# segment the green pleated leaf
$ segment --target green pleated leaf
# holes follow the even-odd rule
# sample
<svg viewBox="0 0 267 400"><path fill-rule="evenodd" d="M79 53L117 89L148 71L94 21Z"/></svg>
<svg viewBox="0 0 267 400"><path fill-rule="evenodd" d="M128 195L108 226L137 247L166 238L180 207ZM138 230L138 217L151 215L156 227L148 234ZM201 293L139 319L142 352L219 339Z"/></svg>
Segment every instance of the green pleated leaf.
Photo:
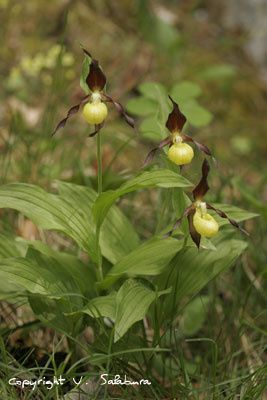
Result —
<svg viewBox="0 0 267 400"><path fill-rule="evenodd" d="M139 275L149 276L157 275L163 271L177 252L181 249L183 242L170 237L170 238L153 239L141 245L124 257L116 264L111 269L107 274L102 282L101 287L106 288L113 284L116 280L125 275L132 277Z"/></svg>
<svg viewBox="0 0 267 400"><path fill-rule="evenodd" d="M28 301L33 311L42 321L55 329L72 334L82 328L78 322L80 315L76 315L77 311L83 308L86 301L96 295L94 286L95 278L90 266L86 266L75 257L67 254L58 252L52 249L40 242L26 242L22 244L29 246L25 258L20 257L4 259L0 261L0 299L14 300L18 298Z"/></svg>
<svg viewBox="0 0 267 400"><path fill-rule="evenodd" d="M139 238L128 218L114 205L109 211L106 220L103 225L100 236L100 245L102 254L112 263L115 263L126 254L127 254L139 245ZM95 222L92 213L92 207L97 197L97 195L95 191L89 188L79 185L61 182L58 182L59 193L72 205L76 207L79 205L80 210L86 215L91 227L95 227Z"/></svg>
<svg viewBox="0 0 267 400"><path fill-rule="evenodd" d="M15 241L15 238L2 234L0 234L0 260L6 258L14 257L22 255L20 252L18 247Z"/></svg>
<svg viewBox="0 0 267 400"><path fill-rule="evenodd" d="M177 297L180 298L186 296L195 294L212 279L221 272L229 268L243 252L247 247L247 243L243 241L234 239L220 242L216 245L217 251L211 250L207 250L199 251L193 247L179 253L175 261L175 265L177 266L177 273L180 273L179 286ZM182 268L186 265L186 269Z"/></svg>
<svg viewBox="0 0 267 400"><path fill-rule="evenodd" d="M48 286L47 282L53 283L54 278L49 271L45 271L42 273L38 270L38 266L33 262L29 260L22 258L12 258L10 259L6 259L1 261L0 266L0 298L4 299L11 295L22 296L27 297L27 291L33 294L41 294L43 295L48 294ZM55 294L55 291L52 292Z"/></svg>
<svg viewBox="0 0 267 400"><path fill-rule="evenodd" d="M128 219L117 207L113 206L109 211L106 219L103 224L102 229L100 233L100 246L103 256L109 260L113 265L117 262L123 257L134 249L139 245L139 238L133 227L131 223Z"/></svg>
<svg viewBox="0 0 267 400"><path fill-rule="evenodd" d="M0 187L0 208L11 208L21 212L42 229L55 230L63 233L71 238L78 244L80 248L88 253L93 261L97 261L97 250L95 234L95 221L92 214L92 207L97 195L92 189L77 185L64 183L58 183L60 195L51 194L34 185L24 184L11 184ZM115 263L123 256L135 248L139 243L138 237L131 223L115 205L110 211L101 233L100 240L100 244L102 253L110 262Z"/></svg>
<svg viewBox="0 0 267 400"><path fill-rule="evenodd" d="M42 295L50 298L57 299L64 297L68 294L74 294L73 298L75 299L75 294L78 294L78 298L81 297L81 292L79 283L67 266L62 264L54 258L46 256L32 249L27 255L27 258L21 258L21 257L5 259L0 262L0 291L1 295L13 293L13 294L27 296L29 293Z"/></svg>
<svg viewBox="0 0 267 400"><path fill-rule="evenodd" d="M217 250L207 250L203 249L199 250L195 247L187 247L179 252L174 258L167 269L165 273L158 278L158 286L163 289L171 282L174 289L172 295L172 299L166 301L164 308L167 314L171 311L174 304L175 304L177 308L179 303L186 298L194 296L216 276L220 273L226 270L232 266L247 247L247 242L232 239L226 240L219 238L213 241Z"/></svg>
<svg viewBox="0 0 267 400"><path fill-rule="evenodd" d="M42 253L30 247L26 255L26 260L30 261L38 267L39 271L39 278L48 293L40 293L36 292L33 294L27 290L28 300L33 311L42 321L55 329L68 333L72 335L79 332L82 327L78 322L80 318L79 314L65 318L65 314L69 314L82 308L85 302L85 294L88 298L95 296L95 290L91 288L94 286L94 278L88 268L88 273L84 268L83 273L83 281L87 283L87 288L81 284L81 271L78 270L82 267L78 260L71 265L67 260L66 254L63 260L55 258L55 252L52 257L47 255L45 249Z"/></svg>
<svg viewBox="0 0 267 400"><path fill-rule="evenodd" d="M26 246L28 250L24 257L29 258L29 254L35 254L36 259L36 254L40 253L49 258L53 258L57 262L60 264L60 270L64 269L66 272L76 284L80 292L87 297L91 297L90 293L94 293L94 287L96 279L94 266L91 263L85 264L81 261L75 256L62 251L55 250L41 241L33 241L19 240ZM31 249L37 250L37 252L31 252Z"/></svg>
<svg viewBox="0 0 267 400"><path fill-rule="evenodd" d="M148 171L144 172L125 183L116 190L111 190L101 194L96 201L94 206L93 211L96 221L99 226L103 223L105 217L108 211L114 202L120 197L128 193L143 189L154 187L168 188L181 187L188 187L192 184L186 179L180 175L172 171L165 169L160 170Z"/></svg>
<svg viewBox="0 0 267 400"><path fill-rule="evenodd" d="M97 254L94 225L88 219L87 215L80 209L78 204L72 205L62 197L48 193L42 189L34 185L18 183L19 184L10 184L0 187L0 208L11 208L21 212L34 222L38 226L43 229L60 231L73 239L83 250L88 251L93 260L97 260Z"/></svg>
<svg viewBox="0 0 267 400"><path fill-rule="evenodd" d="M133 279L129 279L123 283L123 284L118 291L105 296L102 296L92 299L80 312L87 314L94 318L103 317L107 317L114 321L115 324L114 329L114 342L118 341L129 329L134 323L143 319L147 312L149 307L155 299L164 294L169 293L169 289L158 293L152 290L139 281Z"/></svg>
<svg viewBox="0 0 267 400"><path fill-rule="evenodd" d="M143 319L147 312L152 302L159 296L167 292L156 293L156 292L148 288L142 283L136 280L129 279L122 285L117 294L116 299L116 310L115 327L114 342L118 341L128 330L134 323Z"/></svg>
<svg viewBox="0 0 267 400"><path fill-rule="evenodd" d="M107 317L114 321L115 321L116 315L116 292L114 292L110 294L105 296L100 296L93 299L83 308L80 312L84 313L94 318L105 317Z"/></svg>

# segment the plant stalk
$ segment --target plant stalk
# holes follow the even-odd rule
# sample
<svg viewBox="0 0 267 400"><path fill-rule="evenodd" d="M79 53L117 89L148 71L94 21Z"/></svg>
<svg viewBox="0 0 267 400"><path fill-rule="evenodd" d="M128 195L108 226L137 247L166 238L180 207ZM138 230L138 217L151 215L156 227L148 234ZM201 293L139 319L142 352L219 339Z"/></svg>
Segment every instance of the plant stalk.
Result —
<svg viewBox="0 0 267 400"><path fill-rule="evenodd" d="M101 133L100 131L97 135L97 160L98 178L98 194L101 194L102 192L102 148Z"/></svg>
<svg viewBox="0 0 267 400"><path fill-rule="evenodd" d="M102 174L102 147L101 132L98 132L97 137L97 160L98 180L98 194L99 196L102 192L102 183L103 179ZM97 225L96 232L97 247L98 255L98 280L101 281L103 280L102 261L102 257L99 240L100 242L100 229Z"/></svg>

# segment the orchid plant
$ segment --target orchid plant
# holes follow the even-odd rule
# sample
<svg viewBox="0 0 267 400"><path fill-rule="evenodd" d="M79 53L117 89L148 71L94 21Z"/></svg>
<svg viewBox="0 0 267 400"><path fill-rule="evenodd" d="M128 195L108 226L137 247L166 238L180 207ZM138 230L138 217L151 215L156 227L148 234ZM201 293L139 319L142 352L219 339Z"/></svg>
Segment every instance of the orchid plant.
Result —
<svg viewBox="0 0 267 400"><path fill-rule="evenodd" d="M121 364L125 373L127 369L138 376L140 366L144 365L147 372L150 365L153 375L155 356L159 351L166 352L167 359L174 349L162 349L159 344L167 331L166 326L176 326L180 301L194 296L218 274L231 266L247 247L245 241L229 238L221 229L220 240L214 242L217 250L200 248L201 237L211 237L216 235L219 229L218 223L207 211L211 210L245 233L238 223L256 215L234 208L236 219L229 214L205 202L204 197L209 188L207 180L210 169L208 161L204 159L200 181L193 190L191 204L184 210L168 235L156 234L145 240L135 228L131 217L126 216L115 203L120 197L143 189L178 189L182 194L193 184L180 173L169 168L153 168L139 171L137 175L126 179L121 186L102 192L102 167L101 132L108 115L107 104L112 103L131 129L135 127L135 122L120 103L106 93L106 77L98 62L87 50L83 49L89 68L84 79L89 93L68 110L66 117L59 122L52 135L65 126L68 120L82 108L82 114L88 124L94 126L94 131L88 135L97 137L98 190L68 182L57 182L58 194L49 193L35 185L16 183L0 186L0 207L14 209L24 214L43 230L51 230L61 232L75 243L75 255L69 253L70 249L60 250L39 241L19 241L2 237L0 241L0 295L4 298L24 297L39 320L67 336L75 346L81 342L77 340L86 327L91 326L95 332L93 342L86 345L84 350L89 352L91 363L102 370L109 371ZM157 151L169 145L168 158L177 165L182 166L192 161L195 152L188 143L192 143L203 153L208 156L212 155L208 147L182 132L187 118L181 111L177 103L170 97L172 108L165 125L171 134L148 153L145 162L146 166L153 159ZM190 235L199 250L184 241L171 236L184 217L188 218ZM129 347L136 348L144 358L137 361L134 354L130 354ZM156 317L152 304L160 307L161 312ZM162 296L169 299L166 303L161 300ZM153 337L148 340L146 332ZM133 368L134 363L139 367Z"/></svg>
<svg viewBox="0 0 267 400"><path fill-rule="evenodd" d="M83 47L83 51L86 57L90 59L89 71L85 81L89 89L90 93L83 97L79 103L68 110L67 116L60 121L53 132L52 136L60 129L65 127L67 121L73 114L77 113L83 104L83 110L82 112L83 116L89 125L94 125L95 130L87 136L91 137L97 136L97 143L98 187L98 194L102 194L102 149L100 131L103 128L105 120L108 114L106 103L112 103L123 118L130 127L135 128L134 120L127 113L121 103L115 100L110 96L106 94L105 89L107 79L97 60L93 58L91 54L85 49ZM99 280L103 280L102 263L102 259L99 242L100 238L100 230L96 229L96 238L98 250L98 276Z"/></svg>

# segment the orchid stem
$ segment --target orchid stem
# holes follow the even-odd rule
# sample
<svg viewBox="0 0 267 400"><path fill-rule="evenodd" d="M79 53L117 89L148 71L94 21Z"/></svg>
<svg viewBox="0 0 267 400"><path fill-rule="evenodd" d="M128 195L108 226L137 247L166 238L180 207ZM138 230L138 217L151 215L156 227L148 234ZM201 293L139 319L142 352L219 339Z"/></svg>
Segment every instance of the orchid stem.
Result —
<svg viewBox="0 0 267 400"><path fill-rule="evenodd" d="M99 196L102 192L102 149L101 132L99 131L97 135L97 161L98 181L98 194ZM97 248L98 254L98 280L101 281L103 280L102 261L102 257L100 245L100 228L101 227L97 226L96 231Z"/></svg>
<svg viewBox="0 0 267 400"><path fill-rule="evenodd" d="M100 131L97 135L97 161L98 167L97 165L98 173L98 194L101 194L102 192L102 149L101 136Z"/></svg>

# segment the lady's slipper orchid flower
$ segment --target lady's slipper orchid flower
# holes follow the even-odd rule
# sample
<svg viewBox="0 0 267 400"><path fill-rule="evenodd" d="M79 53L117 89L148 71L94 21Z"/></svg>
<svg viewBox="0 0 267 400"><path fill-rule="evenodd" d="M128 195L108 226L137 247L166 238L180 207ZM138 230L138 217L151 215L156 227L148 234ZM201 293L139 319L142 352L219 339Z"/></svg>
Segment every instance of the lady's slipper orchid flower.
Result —
<svg viewBox="0 0 267 400"><path fill-rule="evenodd" d="M135 127L134 121L126 112L121 104L105 93L106 77L99 65L98 61L92 58L91 54L87 50L83 49L85 55L91 58L88 76L87 75L86 81L91 93L82 98L79 103L68 110L66 117L59 122L52 135L54 135L57 131L65 126L68 119L79 111L81 106L83 106L83 116L88 123L95 126L95 131L89 135L91 137L95 135L99 132L103 125L108 113L106 103L112 103L124 119L131 127Z"/></svg>
<svg viewBox="0 0 267 400"><path fill-rule="evenodd" d="M243 229L240 226L236 221L228 217L226 213L214 207L210 204L203 201L203 198L209 189L207 180L210 169L209 162L205 159L202 165L202 175L201 179L192 192L193 198L192 204L185 209L182 215L175 223L171 231L167 233L167 236L170 236L174 230L178 228L181 223L183 218L187 217L189 225L190 236L199 249L200 244L201 236L209 238L214 236L218 233L219 227L217 221L206 211L209 209L215 211L219 216L228 220L230 224L237 228L242 232L248 235L248 233Z"/></svg>
<svg viewBox="0 0 267 400"><path fill-rule="evenodd" d="M208 147L196 141L189 136L182 133L182 130L186 122L186 117L182 113L179 108L177 103L169 96L173 106L173 109L169 115L165 126L170 132L172 134L160 142L158 146L150 151L147 156L143 165L147 165L154 157L157 151L168 145L170 146L168 152L168 158L173 162L178 165L183 166L181 165L189 164L194 156L194 152L191 146L190 146L185 142L190 142L194 143L199 150L210 156L212 155Z"/></svg>

